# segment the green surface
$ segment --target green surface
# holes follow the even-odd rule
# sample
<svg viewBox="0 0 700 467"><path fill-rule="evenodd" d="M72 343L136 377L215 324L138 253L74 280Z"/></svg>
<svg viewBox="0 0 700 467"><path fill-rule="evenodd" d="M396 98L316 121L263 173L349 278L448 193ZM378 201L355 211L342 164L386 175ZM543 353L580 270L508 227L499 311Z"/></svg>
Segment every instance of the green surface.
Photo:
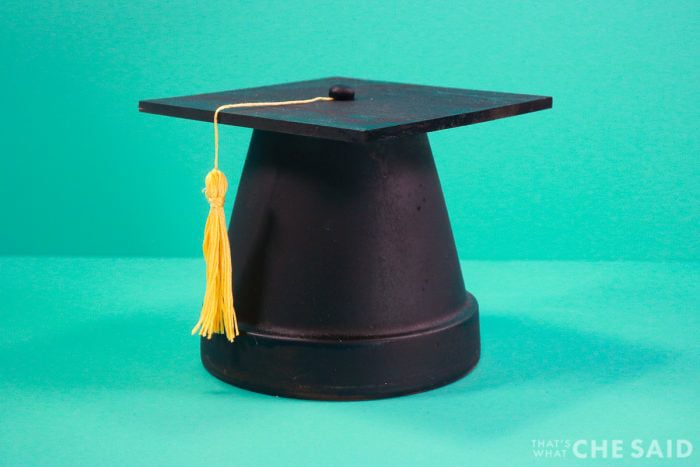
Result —
<svg viewBox="0 0 700 467"><path fill-rule="evenodd" d="M199 255L200 231L207 207L200 190L212 159L212 134L210 125L137 113L137 100L270 84L334 75L554 96L554 110L434 134L432 139L461 258L487 259L628 259L633 260L700 259L700 194L698 64L700 8L697 1L606 1L480 2L466 1L240 2L198 1L140 2L3 0L0 4L0 87L3 97L0 118L0 211L10 227L0 229L0 253L19 254L189 256ZM233 182L239 176L250 131L225 129L222 141L224 167Z"/></svg>
<svg viewBox="0 0 700 467"><path fill-rule="evenodd" d="M697 466L700 453L700 343L697 338L700 267L698 263L586 262L463 262L466 284L481 302L483 357L475 371L465 379L440 389L402 398L365 402L337 403L292 400L256 394L229 386L208 375L199 363L197 339L188 335L201 303L203 265L199 259L66 259L18 257L0 259L0 288L2 323L0 338L0 465L265 465L374 466L423 465L428 466L561 465L560 461L535 458L531 439L644 439L689 439L696 450L685 464ZM658 465L661 461L624 458L612 465Z"/></svg>

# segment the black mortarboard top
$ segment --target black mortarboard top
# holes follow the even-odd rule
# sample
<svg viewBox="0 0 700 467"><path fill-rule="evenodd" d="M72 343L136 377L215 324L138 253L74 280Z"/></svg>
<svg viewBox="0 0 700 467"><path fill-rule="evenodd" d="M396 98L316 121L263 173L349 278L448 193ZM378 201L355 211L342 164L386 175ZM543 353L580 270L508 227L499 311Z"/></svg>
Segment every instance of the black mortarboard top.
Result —
<svg viewBox="0 0 700 467"><path fill-rule="evenodd" d="M350 142L364 142L392 137L413 135L507 117L550 108L553 102L550 97L425 86L335 77L270 86L171 98L140 101L140 110L145 112L212 122L214 110L220 105L227 103L294 100L327 95L332 86L340 84L350 87L355 91L354 100L334 103L320 102L309 105L234 109L223 111L219 123L290 134Z"/></svg>
<svg viewBox="0 0 700 467"><path fill-rule="evenodd" d="M293 397L336 400L380 398L416 392L444 385L465 375L478 361L480 350L477 302L465 289L441 188L426 133L551 108L551 97L422 86L334 77L279 85L181 97L141 101L138 108L145 112L212 122L215 109L223 104L299 100L331 94L338 100L299 105L221 110L219 123L254 128L229 225L235 304L242 334L232 343L219 334L201 341L202 362L212 374L235 385L262 392Z"/></svg>

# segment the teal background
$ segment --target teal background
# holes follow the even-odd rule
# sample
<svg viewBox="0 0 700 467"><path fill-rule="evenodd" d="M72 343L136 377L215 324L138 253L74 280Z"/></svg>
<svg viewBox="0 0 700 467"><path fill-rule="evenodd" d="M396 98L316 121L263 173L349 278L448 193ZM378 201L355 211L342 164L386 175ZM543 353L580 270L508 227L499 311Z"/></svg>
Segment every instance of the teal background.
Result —
<svg viewBox="0 0 700 467"><path fill-rule="evenodd" d="M23 1L0 1L0 220L0 465L483 466L559 466L562 461L534 457L531 440L689 439L695 453L681 465L696 465L700 449L700 252L698 64L700 9L697 1L406 2L201 2ZM440 389L403 398L355 403L327 403L275 398L236 389L209 376L199 363L198 340L190 336L203 293L202 229L208 207L200 191L212 159L212 125L137 113L137 100L270 84L333 75L554 96L553 110L430 134L468 289L480 300L483 356L472 375ZM223 166L234 186L243 165L250 129L222 129ZM673 465L673 460L576 460L568 453L567 465Z"/></svg>
<svg viewBox="0 0 700 467"><path fill-rule="evenodd" d="M15 465L273 466L486 467L585 465L698 465L700 443L700 342L697 337L700 324L700 267L699 263L498 261L463 261L465 281L480 301L483 356L475 370L465 378L443 388L411 396L376 401L343 403L304 401L272 397L234 388L208 375L198 360L198 340L188 335L202 296L202 265L200 259L86 258L12 258L0 258L0 270L7 272L0 283L3 310L0 337L0 464ZM625 459L576 460L569 449L566 460L536 458L532 451L532 440L623 440L628 447ZM688 459L633 459L629 447L632 440L679 439L691 440L695 451Z"/></svg>
<svg viewBox="0 0 700 467"><path fill-rule="evenodd" d="M0 3L0 83L3 99L0 169L0 205L4 220L0 235L0 254L197 256L200 252L201 230L207 207L200 190L212 160L211 125L137 113L137 100L261 85L335 75L554 96L554 110L437 133L431 137L461 258L491 259L590 259L699 260L700 188L698 120L698 5L696 1L486 2L188 2L24 1L6 0ZM242 166L250 130L227 128L223 134L224 169L235 183Z"/></svg>

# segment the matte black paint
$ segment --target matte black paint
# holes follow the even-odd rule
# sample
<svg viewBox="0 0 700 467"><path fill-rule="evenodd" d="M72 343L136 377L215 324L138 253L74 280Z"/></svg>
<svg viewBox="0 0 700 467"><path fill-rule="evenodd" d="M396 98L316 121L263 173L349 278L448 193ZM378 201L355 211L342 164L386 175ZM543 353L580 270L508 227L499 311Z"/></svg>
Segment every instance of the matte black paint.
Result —
<svg viewBox="0 0 700 467"><path fill-rule="evenodd" d="M352 142L362 142L398 136L411 135L487 121L550 108L552 104L552 97L424 86L336 77L255 88L170 98L140 101L139 109L144 112L212 122L214 110L220 105L228 103L295 100L327 95L330 87L339 83L354 88L354 100L342 101L322 101L311 104L270 107L230 109L221 112L219 118L220 123L278 132Z"/></svg>
<svg viewBox="0 0 700 467"><path fill-rule="evenodd" d="M476 364L479 353L477 302L465 290L448 216L427 136L423 134L367 143L350 143L255 130L238 190L229 231L234 269L234 298L242 334L232 345L220 336L202 342L202 358L206 367L218 377L240 386L277 395L323 399L366 399L410 393L441 385L460 377Z"/></svg>
<svg viewBox="0 0 700 467"><path fill-rule="evenodd" d="M240 387L281 396L333 400L374 399L427 390L458 379L475 367L480 355L478 308L475 298L465 290L449 220L426 132L501 118L548 108L553 104L549 97L442 88L340 78L328 78L266 87L139 102L140 111L212 122L214 110L223 103L293 100L326 95L330 87L339 83L352 88L355 100L320 102L306 105L227 110L220 115L221 123L254 128L228 231L232 249L234 298L242 334L231 344L221 334L201 341L202 364L215 376Z"/></svg>

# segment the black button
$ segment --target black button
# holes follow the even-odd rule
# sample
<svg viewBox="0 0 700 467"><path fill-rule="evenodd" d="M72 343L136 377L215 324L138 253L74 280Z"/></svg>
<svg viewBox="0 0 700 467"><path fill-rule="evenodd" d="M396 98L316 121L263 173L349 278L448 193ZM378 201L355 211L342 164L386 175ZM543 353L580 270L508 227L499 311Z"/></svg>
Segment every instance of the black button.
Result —
<svg viewBox="0 0 700 467"><path fill-rule="evenodd" d="M339 84L331 87L328 94L332 99L343 101L354 100L355 91L351 87Z"/></svg>

